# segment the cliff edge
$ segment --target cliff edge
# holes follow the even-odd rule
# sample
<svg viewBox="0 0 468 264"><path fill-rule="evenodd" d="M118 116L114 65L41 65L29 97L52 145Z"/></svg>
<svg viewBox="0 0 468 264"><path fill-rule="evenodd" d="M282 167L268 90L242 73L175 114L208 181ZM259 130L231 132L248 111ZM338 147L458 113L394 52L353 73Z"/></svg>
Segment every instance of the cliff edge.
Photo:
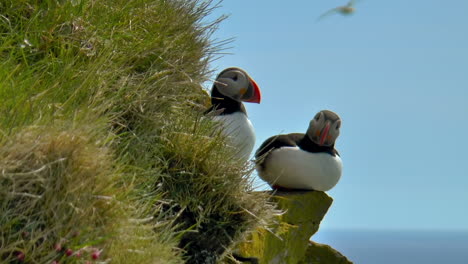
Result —
<svg viewBox="0 0 468 264"><path fill-rule="evenodd" d="M234 255L239 259L244 259L244 263L275 264L309 264L313 263L322 264L346 264L353 263L340 253L329 246L310 241L311 236L317 232L321 221L327 212L332 203L333 199L323 192L313 191L296 191L292 192L277 192L272 195L271 199L276 203L278 208L282 213L276 216L277 220L275 223L265 228L260 228L248 234L245 240L237 245Z"/></svg>

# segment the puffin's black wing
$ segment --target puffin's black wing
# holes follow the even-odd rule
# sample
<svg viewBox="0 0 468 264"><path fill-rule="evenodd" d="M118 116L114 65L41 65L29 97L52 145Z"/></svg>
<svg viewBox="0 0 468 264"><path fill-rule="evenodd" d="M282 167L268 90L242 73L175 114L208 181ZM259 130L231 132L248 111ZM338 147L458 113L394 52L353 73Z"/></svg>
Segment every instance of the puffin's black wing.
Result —
<svg viewBox="0 0 468 264"><path fill-rule="evenodd" d="M283 147L293 147L297 146L300 141L304 138L305 134L301 133L291 133L293 134L288 134L273 136L264 141L257 151L255 155L256 160L258 165L262 166L263 162L268 154L270 152L276 149Z"/></svg>
<svg viewBox="0 0 468 264"><path fill-rule="evenodd" d="M245 108L242 102L233 99L228 97L221 94L216 86L213 86L211 94L211 102L212 106L208 109L206 110L204 114L207 114L211 112L216 111L218 111L212 115L226 115L231 114L237 112L242 112L247 115L246 109Z"/></svg>
<svg viewBox="0 0 468 264"><path fill-rule="evenodd" d="M298 147L305 151L313 153L324 152L329 154L333 156L339 155L338 151L332 146L320 146L310 140L305 134L301 133L292 133L288 134L273 136L267 139L260 147L257 151L255 155L256 161L257 159L257 164L263 167L263 162L267 157L269 152L282 147Z"/></svg>

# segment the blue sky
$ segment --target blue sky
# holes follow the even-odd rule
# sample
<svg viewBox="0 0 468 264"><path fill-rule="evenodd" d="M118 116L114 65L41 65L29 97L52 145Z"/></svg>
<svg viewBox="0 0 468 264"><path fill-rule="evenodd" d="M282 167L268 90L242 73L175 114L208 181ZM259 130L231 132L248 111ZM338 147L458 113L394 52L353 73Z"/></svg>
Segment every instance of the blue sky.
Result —
<svg viewBox="0 0 468 264"><path fill-rule="evenodd" d="M335 0L307 1L225 0L212 16L230 14L212 38L220 40L235 37L228 54L213 62L212 67L219 70L231 66L238 66L247 70L260 86L263 96L261 105L245 104L256 130L258 147L266 138L276 134L306 131L309 121L319 110L328 109L335 111L342 117L343 125L336 147L340 151L344 165L342 179L335 188L328 193L334 198L334 202L322 224L321 229L468 229L468 173L466 169L468 141L468 72L468 0L442 1L379 1L363 0L356 3L356 13L351 16L332 15L317 23L316 19L328 9L347 3Z"/></svg>

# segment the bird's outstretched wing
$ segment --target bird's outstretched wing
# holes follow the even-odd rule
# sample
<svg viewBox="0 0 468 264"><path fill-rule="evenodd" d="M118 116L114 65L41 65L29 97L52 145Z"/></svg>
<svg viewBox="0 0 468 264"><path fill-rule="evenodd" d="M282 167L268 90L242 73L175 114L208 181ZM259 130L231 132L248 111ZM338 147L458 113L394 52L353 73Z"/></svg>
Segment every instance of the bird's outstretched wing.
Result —
<svg viewBox="0 0 468 264"><path fill-rule="evenodd" d="M317 22L335 13L339 12L339 9L342 7L335 7L337 8L333 8L327 11L318 17L316 21Z"/></svg>
<svg viewBox="0 0 468 264"><path fill-rule="evenodd" d="M360 0L351 0L345 5L336 7L329 10L324 13L320 16L318 18L316 21L317 22L321 20L326 17L335 13L339 13L342 15L349 15L355 12L354 4L358 1Z"/></svg>

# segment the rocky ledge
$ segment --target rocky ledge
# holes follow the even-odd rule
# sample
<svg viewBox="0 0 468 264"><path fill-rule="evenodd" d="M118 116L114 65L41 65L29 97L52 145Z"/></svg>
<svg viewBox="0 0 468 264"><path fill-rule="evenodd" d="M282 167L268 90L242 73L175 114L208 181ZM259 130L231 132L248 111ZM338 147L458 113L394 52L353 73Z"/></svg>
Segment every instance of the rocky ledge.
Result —
<svg viewBox="0 0 468 264"><path fill-rule="evenodd" d="M303 192L295 191L293 192L277 192L272 195L273 201L278 204L278 209L284 213L278 215L276 223L266 228L261 228L249 233L244 241L238 244L235 251L235 256L245 263L274 264L351 264L353 263L340 253L329 246L310 241L311 236L317 232L321 221L327 212L333 201L332 198L323 192L313 191L305 191Z"/></svg>

